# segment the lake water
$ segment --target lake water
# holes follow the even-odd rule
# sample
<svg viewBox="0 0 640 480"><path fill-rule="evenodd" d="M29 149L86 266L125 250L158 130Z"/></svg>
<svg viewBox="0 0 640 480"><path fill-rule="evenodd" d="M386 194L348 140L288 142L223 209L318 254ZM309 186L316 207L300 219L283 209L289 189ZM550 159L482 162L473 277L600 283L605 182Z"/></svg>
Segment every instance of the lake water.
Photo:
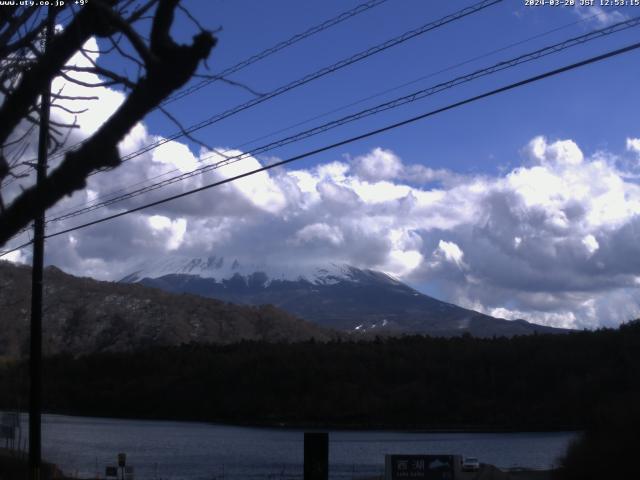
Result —
<svg viewBox="0 0 640 480"><path fill-rule="evenodd" d="M303 457L303 430L236 427L193 422L150 421L43 415L43 455L47 460L57 464L68 474L96 478L97 474L103 477L106 465L115 465L118 452L127 453L127 464L134 466L136 480L152 479L195 480L254 478L269 478L273 479L301 477ZM385 453L458 454L478 457L481 462L497 465L502 468L521 467L544 469L552 467L576 434L572 432L536 433L417 433L378 431L338 431L329 433L330 476L337 480L383 473ZM24 432L28 430L23 418Z"/></svg>

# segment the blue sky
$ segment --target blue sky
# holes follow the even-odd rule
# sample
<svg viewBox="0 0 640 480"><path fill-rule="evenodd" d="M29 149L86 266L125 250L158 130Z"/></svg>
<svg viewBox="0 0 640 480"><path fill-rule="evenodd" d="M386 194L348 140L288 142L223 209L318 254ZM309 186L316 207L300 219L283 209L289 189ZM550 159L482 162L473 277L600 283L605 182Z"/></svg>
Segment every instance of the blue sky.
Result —
<svg viewBox="0 0 640 480"><path fill-rule="evenodd" d="M625 138L637 135L636 113L640 92L634 85L637 80L637 52L467 106L360 143L348 149L351 154L363 153L380 144L390 148L406 160L466 172L491 172L519 161L517 152L532 136L543 134L553 138L573 138L587 152L603 148L623 151ZM509 0L409 41L201 131L198 138L231 147L372 95L420 78L503 47L567 25L571 25L556 32L424 80L330 116L349 113L550 44L604 25L600 17L584 20L576 10L586 17L599 12L579 7L523 7L523 2ZM266 92L428 22L476 2L463 1L406 1L390 1L249 67L232 77L259 91ZM193 1L184 3L205 26L220 27L219 42L209 62L212 74L358 4L344 1L309 2L289 1L263 2L238 0L234 1ZM353 125L277 152L283 157L456 101L490 88L630 43L638 38L636 28L490 77ZM250 93L217 83L171 105L171 110L188 125L249 99ZM147 121L151 129L164 135L176 128L157 115ZM176 32L193 31L193 27L182 17ZM332 153L307 160L308 166L332 158ZM640 9L617 10L631 16L640 14ZM601 10L611 18L614 10Z"/></svg>
<svg viewBox="0 0 640 480"><path fill-rule="evenodd" d="M259 175L47 241L47 261L75 274L114 281L132 272L136 265L160 258L216 255L254 265L293 265L303 268L334 261L384 271L435 297L504 318L520 318L555 326L585 328L616 325L640 316L640 143L638 69L638 50L462 107ZM640 8L525 7L523 1L508 0L413 39L197 132L195 136L216 149L238 148L237 154L266 142L640 14ZM637 42L640 30L636 28L581 45L285 147L68 220L48 225L50 233L255 169L263 165L390 124L561 66ZM391 0L233 74L230 79L264 93L470 5L472 1ZM355 1L190 1L184 5L206 28L218 29L219 43L208 62L212 75L359 4ZM209 162L216 154L182 138L135 158L111 172L91 176L87 187L48 211L49 218L101 198L112 190L150 184L158 176L189 172ZM186 127L253 98L247 90L218 81L167 107ZM123 101L123 92L106 88L84 91L57 78L54 89L64 85L79 95L97 94L101 98L79 117L80 128L71 141L90 135ZM177 128L157 111L134 128L119 147L124 155L174 133ZM198 30L186 16L178 14L173 34L185 43ZM244 143L336 109L340 110L296 128L249 145ZM97 61L121 69L121 61L102 55ZM30 249L14 252L12 260L29 261ZM13 183L8 198L33 177ZM342 107L390 89L395 90L348 107Z"/></svg>

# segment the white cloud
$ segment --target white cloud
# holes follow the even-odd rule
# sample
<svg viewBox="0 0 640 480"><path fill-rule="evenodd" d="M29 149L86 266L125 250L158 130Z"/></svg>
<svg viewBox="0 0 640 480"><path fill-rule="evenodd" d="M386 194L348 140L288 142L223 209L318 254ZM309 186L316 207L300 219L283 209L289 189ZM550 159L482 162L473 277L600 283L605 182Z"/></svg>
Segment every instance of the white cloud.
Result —
<svg viewBox="0 0 640 480"><path fill-rule="evenodd" d="M178 142L170 141L151 151L152 161L171 166L178 170L180 172L188 172L196 169L199 165L199 160L195 157L187 146ZM159 136L155 141L162 140Z"/></svg>
<svg viewBox="0 0 640 480"><path fill-rule="evenodd" d="M467 268L463 261L464 253L456 243L448 241L440 240L438 246L438 248L435 253L437 255L439 254L448 262L455 264L458 268L463 269Z"/></svg>
<svg viewBox="0 0 640 480"><path fill-rule="evenodd" d="M582 243L585 247L589 255L593 255L599 248L599 244L595 237L591 234L589 234L582 238Z"/></svg>
<svg viewBox="0 0 640 480"><path fill-rule="evenodd" d="M604 27L626 20L628 17L618 10L612 9L605 9L598 5L586 6L577 5L574 9L575 14L579 16L581 19L586 20L600 27Z"/></svg>
<svg viewBox="0 0 640 480"><path fill-rule="evenodd" d="M392 180L399 176L403 170L403 165L399 158L393 152L380 148L376 148L368 154L355 159L355 166L357 174L363 179L375 181L384 180Z"/></svg>
<svg viewBox="0 0 640 480"><path fill-rule="evenodd" d="M635 153L639 156L640 156L640 138L627 138L626 143L626 148L627 150Z"/></svg>
<svg viewBox="0 0 640 480"><path fill-rule="evenodd" d="M397 228L389 231L389 238L391 246L388 255L386 266L387 270L391 272L395 275L401 277L413 271L420 266L424 258L421 252L423 244L422 238L413 229L403 228Z"/></svg>
<svg viewBox="0 0 640 480"><path fill-rule="evenodd" d="M428 283L437 285L445 300L508 318L523 318L559 326L614 325L640 314L640 295L635 293L640 272L640 189L602 155L586 157L575 142L536 137L523 149L529 163L498 176L457 177L455 182L428 187L414 185L402 180L404 173L415 165L405 165L389 150L383 157L403 166L395 180L364 178L360 169L363 156L350 163L342 161L299 170L267 172L114 221L74 233L73 242L64 237L52 239L49 260L73 272L117 279L142 257L157 257L177 250L184 255L222 254L258 262L303 264L342 261L362 267L379 269L418 285ZM104 194L111 185L125 185L133 179L149 178L179 167L169 154L163 161L134 161L89 184L90 190L77 197L84 199ZM259 160L250 159L181 183L111 207L122 208L222 179L261 167ZM186 159L201 166L206 152ZM370 155L377 156L383 150L375 149ZM180 145L167 147L179 151Z"/></svg>
<svg viewBox="0 0 640 480"><path fill-rule="evenodd" d="M576 315L570 311L565 311L561 312L537 312L536 318L539 323L550 325L560 328L575 328L577 323ZM482 305L479 305L479 310L489 315L499 318L510 320L524 319L530 317L531 313L517 310L512 310L501 307L485 310Z"/></svg>
<svg viewBox="0 0 640 480"><path fill-rule="evenodd" d="M121 92L109 88L99 87L89 87L70 82L62 77L56 77L52 83L52 91L70 97L96 97L98 99L78 101L69 100L55 101L54 104L59 104L74 112L82 109L78 106L89 107L86 112L74 114L55 108L51 111L60 119L72 124L76 119L80 129L74 134L84 137L94 133L117 109L124 101L125 95ZM86 83L98 83L103 80L98 75L88 72L71 72L67 75L73 78ZM92 67L91 61L79 52L69 60L68 65L83 67ZM85 43L84 48L89 51L98 52L98 45L95 39L91 38ZM88 54L95 62L99 56L97 52Z"/></svg>
<svg viewBox="0 0 640 480"><path fill-rule="evenodd" d="M30 262L30 258L27 253L22 250L16 250L3 256L1 260L6 261L22 264L27 264Z"/></svg>
<svg viewBox="0 0 640 480"><path fill-rule="evenodd" d="M374 183L385 181L401 180L411 184L425 184L437 182L449 183L456 180L457 176L445 169L434 169L418 164L410 165L406 166L398 156L393 152L389 150L380 148L375 148L369 154L357 157L353 160L354 168L354 173L363 180Z"/></svg>
<svg viewBox="0 0 640 480"><path fill-rule="evenodd" d="M134 262L175 252L197 256L211 254L243 257L258 263L271 262L305 263L346 262L362 267L379 269L418 285L432 283L442 292L443 299L505 318L520 318L560 326L586 327L617 324L640 315L640 295L637 291L640 268L640 186L606 154L586 156L572 139L551 141L541 136L531 140L523 149L527 162L501 175L463 176L403 160L391 150L377 148L350 161L336 161L310 168L264 172L138 213L49 240L48 261L76 274L115 279L126 275ZM220 155L204 151L194 155L183 143L173 141L110 172L90 177L87 189L61 201L50 215L134 184L141 186L224 159ZM261 161L252 157L80 217L87 221L159 198L183 192L260 168ZM91 132L111 113L120 100L119 93L98 88L101 100L83 126L83 136ZM123 155L157 139L140 123L119 145ZM626 150L640 155L640 139L626 138ZM30 252L12 253L12 261L26 261ZM51 224L50 232L78 223Z"/></svg>
<svg viewBox="0 0 640 480"><path fill-rule="evenodd" d="M327 242L335 246L339 246L344 242L344 238L339 228L323 223L315 223L310 225L307 225L295 233L293 242L292 243L297 245L315 242L313 241Z"/></svg>
<svg viewBox="0 0 640 480"><path fill-rule="evenodd" d="M278 213L286 207L287 201L282 190L276 181L266 172L260 172L234 181L225 185L225 189L229 192L232 191L237 193L254 207L270 213ZM257 170L264 166L254 157L245 157L240 161L231 163L213 171L213 178L217 180L223 180ZM236 150L220 149L226 151L226 155L233 157L244 153ZM212 153L203 151L201 157L213 155ZM222 155L217 155L218 161L223 159Z"/></svg>
<svg viewBox="0 0 640 480"><path fill-rule="evenodd" d="M167 217L159 215L149 216L147 220L151 228L151 232L154 237L161 239L164 243L167 250L172 251L178 249L181 245L184 239L187 225L186 219L180 218L173 220Z"/></svg>
<svg viewBox="0 0 640 480"><path fill-rule="evenodd" d="M546 164L550 166L573 166L580 165L584 159L583 154L578 146L572 140L557 141L549 144L544 136L538 136L531 140L525 150L528 154L530 158L542 164Z"/></svg>

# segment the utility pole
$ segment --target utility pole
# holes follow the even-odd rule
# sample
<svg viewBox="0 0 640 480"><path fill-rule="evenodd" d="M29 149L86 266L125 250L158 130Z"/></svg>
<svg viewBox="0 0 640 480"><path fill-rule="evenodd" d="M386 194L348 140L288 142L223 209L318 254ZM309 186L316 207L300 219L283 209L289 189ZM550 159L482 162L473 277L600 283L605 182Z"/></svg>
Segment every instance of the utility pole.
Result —
<svg viewBox="0 0 640 480"><path fill-rule="evenodd" d="M30 338L30 355L29 359L30 381L29 416L29 480L40 480L41 466L42 462L41 453L41 422L42 400L42 313L45 211L43 207L37 214L34 220L34 232L33 249ZM48 81L41 94L38 153L37 166L37 184L41 186L47 174L47 157L49 138L50 96L52 86ZM48 6L48 19L42 45L43 52L49 47L54 28L53 6Z"/></svg>

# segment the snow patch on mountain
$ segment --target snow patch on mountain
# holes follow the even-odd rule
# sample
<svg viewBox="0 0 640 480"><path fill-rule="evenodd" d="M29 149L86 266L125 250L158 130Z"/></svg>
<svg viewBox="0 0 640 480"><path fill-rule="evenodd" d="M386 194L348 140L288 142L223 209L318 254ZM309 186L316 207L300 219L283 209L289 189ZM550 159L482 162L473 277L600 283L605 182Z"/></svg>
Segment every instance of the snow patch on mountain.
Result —
<svg viewBox="0 0 640 480"><path fill-rule="evenodd" d="M329 263L321 265L270 265L266 263L246 263L236 259L228 259L222 256L194 257L171 256L156 260L143 262L135 266L131 273L119 281L127 283L134 283L146 278L154 279L173 274L196 275L200 277L214 279L218 282L240 276L246 280L258 272L265 274L267 278L264 284L266 288L274 281L305 281L315 285L332 285L347 281L356 283L373 280L390 284L402 284L399 280L388 274L374 270L360 269L344 263Z"/></svg>

